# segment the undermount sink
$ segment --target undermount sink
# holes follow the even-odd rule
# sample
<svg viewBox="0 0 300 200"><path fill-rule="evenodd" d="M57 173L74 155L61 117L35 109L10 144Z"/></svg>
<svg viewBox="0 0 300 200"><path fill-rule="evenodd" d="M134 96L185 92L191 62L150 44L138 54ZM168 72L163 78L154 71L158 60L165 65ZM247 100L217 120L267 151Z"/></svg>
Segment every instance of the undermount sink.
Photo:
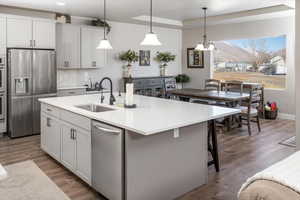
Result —
<svg viewBox="0 0 300 200"><path fill-rule="evenodd" d="M75 107L89 111L94 112L100 112L113 111L114 109L98 105L92 104L86 104L88 105L83 105L75 106Z"/></svg>

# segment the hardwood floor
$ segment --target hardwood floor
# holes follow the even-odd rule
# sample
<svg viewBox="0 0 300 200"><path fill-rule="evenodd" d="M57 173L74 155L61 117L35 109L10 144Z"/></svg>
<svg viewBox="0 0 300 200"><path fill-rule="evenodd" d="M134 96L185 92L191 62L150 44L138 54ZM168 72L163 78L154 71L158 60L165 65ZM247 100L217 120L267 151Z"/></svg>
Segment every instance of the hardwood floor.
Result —
<svg viewBox="0 0 300 200"><path fill-rule="evenodd" d="M209 179L208 184L195 190L177 199L184 200L235 200L239 189L243 182L249 177L293 153L296 149L277 144L281 141L294 135L295 131L295 125L294 121L284 120L279 120L275 121L262 121L262 133L256 134L257 127L253 126L253 135L249 138L247 128L237 129L232 132L223 134L219 134L219 146L221 165L221 171L217 174L212 165L209 169ZM43 152L39 147L40 139L39 135L29 137L11 140L6 137L0 139L0 164L7 165L27 160L33 160L72 200L91 200L102 199L93 190L74 175Z"/></svg>

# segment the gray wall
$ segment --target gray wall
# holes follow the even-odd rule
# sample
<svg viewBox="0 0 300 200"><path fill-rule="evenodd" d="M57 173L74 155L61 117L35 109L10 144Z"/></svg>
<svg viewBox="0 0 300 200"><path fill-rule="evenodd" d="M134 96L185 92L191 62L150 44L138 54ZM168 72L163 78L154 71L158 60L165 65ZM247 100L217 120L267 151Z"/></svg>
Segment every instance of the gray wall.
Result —
<svg viewBox="0 0 300 200"><path fill-rule="evenodd" d="M250 38L256 38L272 36L277 36L285 34L287 35L287 63L288 71L286 89L282 90L274 90L266 89L266 100L274 100L278 102L281 113L288 114L288 117L293 117L295 114L295 97L294 93L295 89L295 81L294 72L295 74L294 55L294 17L288 17L286 18L280 18L269 20L264 20L241 23L217 25L211 26L208 27L208 35L209 39L215 41ZM211 76L211 70L207 68L200 70L191 70L186 68L186 48L193 47L201 40L203 34L202 29L188 29L183 31L183 72L191 75L192 81L189 87L201 87L205 79ZM208 68L211 63L212 58L207 55L206 64Z"/></svg>
<svg viewBox="0 0 300 200"><path fill-rule="evenodd" d="M182 43L182 30L165 28L154 27L154 31L158 34L159 39L163 45L159 47L144 47L139 44L144 38L145 34L149 31L149 26L115 22L110 22L112 30L108 37L114 49L107 51L107 58L105 66L98 70L74 70L58 71L58 87L64 87L82 85L86 83L89 76L94 82L99 80L106 75L112 78L116 89L121 85L120 81L122 78L122 69L123 63L118 60L117 57L120 52L132 49L137 51L142 50L151 50L151 66L142 67L138 65L138 61L133 67L133 76L137 77L146 76L159 76L159 64L152 59L158 51L167 51L171 52L177 56L175 62L170 63L167 69L167 75L176 75L181 73L182 59L181 61Z"/></svg>
<svg viewBox="0 0 300 200"><path fill-rule="evenodd" d="M298 1L296 1L296 31L295 50L295 63L300 63L300 22L300 2ZM294 91L296 92L296 129L297 143L297 147L299 151L300 149L300 93L299 89ZM296 79L296 88L299 87L300 87L300 78L299 80L300 74L300 69L298 66L295 71L295 77L299 77L297 78Z"/></svg>

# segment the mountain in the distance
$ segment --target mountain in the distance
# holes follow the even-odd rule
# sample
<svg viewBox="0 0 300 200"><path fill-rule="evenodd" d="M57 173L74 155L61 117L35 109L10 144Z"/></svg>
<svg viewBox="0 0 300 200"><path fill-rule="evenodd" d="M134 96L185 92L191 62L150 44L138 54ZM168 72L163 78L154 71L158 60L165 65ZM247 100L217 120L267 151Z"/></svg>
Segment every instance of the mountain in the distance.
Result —
<svg viewBox="0 0 300 200"><path fill-rule="evenodd" d="M255 56L251 52L237 46L235 46L225 42L216 42L216 49L214 53L215 62L242 62L251 63L255 61Z"/></svg>

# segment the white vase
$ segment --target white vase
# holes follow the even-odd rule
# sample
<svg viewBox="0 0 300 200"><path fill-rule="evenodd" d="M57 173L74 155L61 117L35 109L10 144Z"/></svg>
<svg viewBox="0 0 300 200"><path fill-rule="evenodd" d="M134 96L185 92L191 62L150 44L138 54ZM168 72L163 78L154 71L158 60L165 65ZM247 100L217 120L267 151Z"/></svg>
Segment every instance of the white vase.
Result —
<svg viewBox="0 0 300 200"><path fill-rule="evenodd" d="M131 76L132 76L132 65L129 64L123 67L123 77L127 78Z"/></svg>
<svg viewBox="0 0 300 200"><path fill-rule="evenodd" d="M166 67L168 66L165 65L161 65L160 68L160 76L166 76Z"/></svg>

